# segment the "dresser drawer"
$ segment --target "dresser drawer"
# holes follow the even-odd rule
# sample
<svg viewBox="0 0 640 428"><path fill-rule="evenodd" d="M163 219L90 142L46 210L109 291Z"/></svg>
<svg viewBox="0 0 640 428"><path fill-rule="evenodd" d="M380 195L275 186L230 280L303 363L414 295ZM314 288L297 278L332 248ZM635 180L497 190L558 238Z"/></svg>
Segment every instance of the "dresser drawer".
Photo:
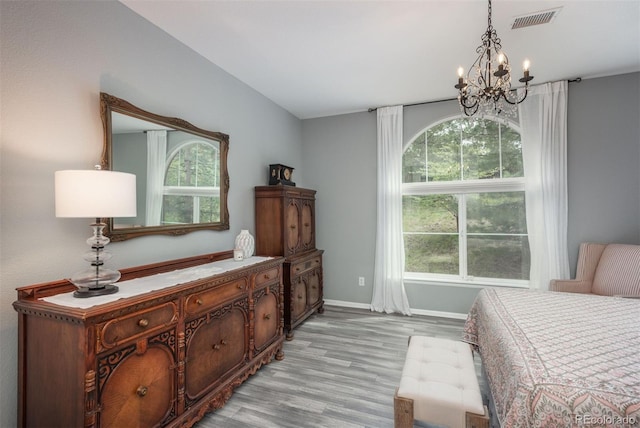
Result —
<svg viewBox="0 0 640 428"><path fill-rule="evenodd" d="M193 294L187 297L185 304L185 311L189 314L194 314L210 308L219 304L235 299L244 295L248 289L247 279L243 278L236 281L230 282L217 287Z"/></svg>
<svg viewBox="0 0 640 428"><path fill-rule="evenodd" d="M260 285L272 282L279 278L279 269L277 268L272 269L257 273L255 279L255 284L256 288Z"/></svg>
<svg viewBox="0 0 640 428"><path fill-rule="evenodd" d="M103 325L99 332L100 342L104 348L109 348L117 345L127 340L138 338L160 328L163 328L177 321L177 304L170 302L163 305L118 318L112 320Z"/></svg>
<svg viewBox="0 0 640 428"><path fill-rule="evenodd" d="M321 255L318 255L302 261L291 263L291 270L290 272L292 278L312 269L322 266L322 259Z"/></svg>

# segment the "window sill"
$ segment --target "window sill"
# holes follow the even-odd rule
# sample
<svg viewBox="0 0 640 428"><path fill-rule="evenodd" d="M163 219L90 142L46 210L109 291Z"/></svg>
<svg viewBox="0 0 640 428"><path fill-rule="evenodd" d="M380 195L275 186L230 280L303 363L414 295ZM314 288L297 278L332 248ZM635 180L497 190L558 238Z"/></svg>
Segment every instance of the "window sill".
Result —
<svg viewBox="0 0 640 428"><path fill-rule="evenodd" d="M404 282L419 285L430 285L448 287L479 288L494 287L529 289L529 281L521 280L508 280L480 278L467 279L427 276L422 274L410 273L404 273Z"/></svg>

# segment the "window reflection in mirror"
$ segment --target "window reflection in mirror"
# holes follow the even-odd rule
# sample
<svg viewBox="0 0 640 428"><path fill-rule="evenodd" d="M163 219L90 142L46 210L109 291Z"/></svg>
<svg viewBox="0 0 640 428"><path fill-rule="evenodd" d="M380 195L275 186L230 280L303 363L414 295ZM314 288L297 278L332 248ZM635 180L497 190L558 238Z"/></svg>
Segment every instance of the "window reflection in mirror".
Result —
<svg viewBox="0 0 640 428"><path fill-rule="evenodd" d="M109 233L114 241L152 233L163 233L177 235L200 229L224 230L229 228L228 211L227 207L228 175L226 168L226 159L228 151L228 135L202 130L181 119L164 117L143 111L125 101L106 94L101 94L103 121L105 125L105 146L103 156L103 168L132 173L137 176L137 217L111 219Z"/></svg>

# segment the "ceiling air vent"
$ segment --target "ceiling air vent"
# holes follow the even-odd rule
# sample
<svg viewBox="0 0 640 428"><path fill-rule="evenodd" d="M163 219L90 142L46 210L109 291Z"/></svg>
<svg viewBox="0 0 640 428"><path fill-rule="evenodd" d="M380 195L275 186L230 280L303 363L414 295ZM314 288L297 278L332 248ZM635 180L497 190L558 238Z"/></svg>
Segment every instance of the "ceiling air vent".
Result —
<svg viewBox="0 0 640 428"><path fill-rule="evenodd" d="M542 11L532 13L514 18L511 29L517 29L537 25L550 23L557 15L560 11L562 7L558 8Z"/></svg>

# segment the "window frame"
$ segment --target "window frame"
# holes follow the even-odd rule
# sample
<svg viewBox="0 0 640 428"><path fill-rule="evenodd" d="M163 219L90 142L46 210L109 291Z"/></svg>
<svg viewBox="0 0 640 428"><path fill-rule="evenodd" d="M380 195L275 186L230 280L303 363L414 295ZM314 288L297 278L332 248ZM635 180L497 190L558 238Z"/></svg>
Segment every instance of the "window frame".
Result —
<svg viewBox="0 0 640 428"><path fill-rule="evenodd" d="M163 204L165 196L186 196L193 197L192 211L193 223L200 223L200 197L215 197L220 198L221 194L220 182L217 186L180 186L163 184ZM167 157L165 168L165 184L169 167L181 150L191 145L202 144L210 147L213 151L218 153L216 159L220 160L220 147L217 147L208 141L199 139L190 139L182 142L173 149ZM164 221L164 209L161 218L162 224L173 224ZM220 175L214 175L216 181L220 181ZM220 162L216 167L220 170Z"/></svg>
<svg viewBox="0 0 640 428"><path fill-rule="evenodd" d="M466 198L457 196L461 195L498 192L525 192L525 176L522 177L514 177L486 179L477 179L450 181L433 181L402 183L402 195L423 196L438 194L454 195L458 197L458 205L459 225L462 225L457 232L459 241L459 264L467 268L467 252L466 245L468 236L473 234L466 233ZM471 288L490 286L501 287L530 288L530 280L476 277L471 277L459 270L458 275L441 274L422 272L403 272L405 282L443 286L455 286ZM452 121L460 118L460 116L452 116L433 123L423 128L409 139L403 148L403 156L406 151L421 134L425 134L428 130L443 123ZM512 121L508 121L486 116L481 119L490 120L511 128L521 135L520 127ZM508 236L529 236L528 230L526 234L511 234ZM499 157L502 157L501 141ZM428 175L428 159L427 161L427 177ZM403 236L407 233L403 231Z"/></svg>

